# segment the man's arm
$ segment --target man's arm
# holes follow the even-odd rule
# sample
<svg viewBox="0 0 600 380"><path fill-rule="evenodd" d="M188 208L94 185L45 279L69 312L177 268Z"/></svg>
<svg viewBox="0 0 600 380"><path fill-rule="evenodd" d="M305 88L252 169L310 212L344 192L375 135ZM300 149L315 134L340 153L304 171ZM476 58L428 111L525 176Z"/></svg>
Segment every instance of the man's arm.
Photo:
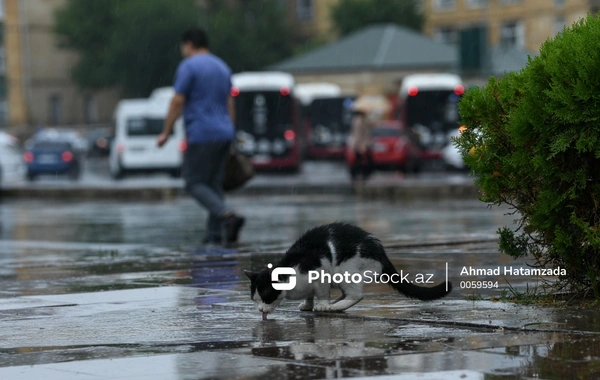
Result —
<svg viewBox="0 0 600 380"><path fill-rule="evenodd" d="M157 144L160 148L165 144L169 137L174 127L176 121L180 116L182 112L183 108L185 104L185 98L183 94L176 93L173 97L170 103L169 109L164 123L163 132L159 136L157 140Z"/></svg>

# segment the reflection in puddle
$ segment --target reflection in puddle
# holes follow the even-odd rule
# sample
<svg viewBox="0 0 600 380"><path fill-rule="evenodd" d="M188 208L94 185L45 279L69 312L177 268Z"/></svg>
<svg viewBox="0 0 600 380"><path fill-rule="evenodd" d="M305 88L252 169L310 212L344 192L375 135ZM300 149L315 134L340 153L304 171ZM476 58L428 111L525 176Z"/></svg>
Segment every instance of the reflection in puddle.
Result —
<svg viewBox="0 0 600 380"><path fill-rule="evenodd" d="M576 373L578 379L600 379L600 339L553 333L501 333L463 328L454 328L409 324L393 327L383 324L377 327L370 321L327 318L305 317L301 324L297 320L272 320L256 323L253 332L259 343L248 349L241 350L255 357L305 362L329 368L324 378L335 378L341 376L342 371L354 371L355 376L394 374L409 372L422 373L439 373L439 379L463 377L444 377L444 372L465 369L477 371L482 376L477 378L489 380L502 379L569 379ZM363 339L353 340L347 333L335 334L341 330L346 331L365 329L371 333ZM380 337L375 342L372 337Z"/></svg>

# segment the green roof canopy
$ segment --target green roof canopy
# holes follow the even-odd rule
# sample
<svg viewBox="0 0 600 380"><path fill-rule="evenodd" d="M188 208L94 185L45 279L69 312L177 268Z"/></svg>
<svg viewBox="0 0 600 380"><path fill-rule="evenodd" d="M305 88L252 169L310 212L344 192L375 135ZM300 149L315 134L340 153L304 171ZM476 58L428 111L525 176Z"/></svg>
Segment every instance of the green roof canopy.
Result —
<svg viewBox="0 0 600 380"><path fill-rule="evenodd" d="M394 24L375 24L366 27L334 42L304 54L290 58L272 66L268 69L292 72L348 71L357 70L411 69L418 68L439 68L447 70L456 69L458 61L457 47L450 45L437 43L423 35L406 28L400 27Z"/></svg>

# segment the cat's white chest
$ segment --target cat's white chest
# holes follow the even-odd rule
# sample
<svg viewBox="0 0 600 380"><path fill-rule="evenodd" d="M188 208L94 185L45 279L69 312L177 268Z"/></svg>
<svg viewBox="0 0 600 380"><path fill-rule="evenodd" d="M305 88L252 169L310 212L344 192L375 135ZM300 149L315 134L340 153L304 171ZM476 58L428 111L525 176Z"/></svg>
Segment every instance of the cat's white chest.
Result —
<svg viewBox="0 0 600 380"><path fill-rule="evenodd" d="M308 284L308 278L307 274L296 274L296 286L291 290L285 291L285 298L291 300L298 300L305 299L314 295L314 291L313 287L315 284Z"/></svg>

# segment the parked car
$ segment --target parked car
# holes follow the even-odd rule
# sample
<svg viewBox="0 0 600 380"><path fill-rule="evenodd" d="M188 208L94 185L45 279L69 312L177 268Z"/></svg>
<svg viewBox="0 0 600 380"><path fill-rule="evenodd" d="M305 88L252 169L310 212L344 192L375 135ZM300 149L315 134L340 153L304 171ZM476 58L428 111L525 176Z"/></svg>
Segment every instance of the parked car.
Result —
<svg viewBox="0 0 600 380"><path fill-rule="evenodd" d="M19 177L23 175L24 167L21 157L21 150L19 141L15 136L0 130L0 181L6 182L7 179Z"/></svg>
<svg viewBox="0 0 600 380"><path fill-rule="evenodd" d="M85 136L87 143L89 147L88 154L90 156L108 156L110 153L110 147L112 143L114 133L108 128L100 128L88 132Z"/></svg>
<svg viewBox="0 0 600 380"><path fill-rule="evenodd" d="M66 175L71 179L75 180L79 179L81 166L79 153L74 148L71 142L63 140L57 140L35 140L23 154L23 158L26 164L26 178L32 182L37 176L46 174L57 175Z"/></svg>
<svg viewBox="0 0 600 380"><path fill-rule="evenodd" d="M453 170L468 171L469 167L465 164L461 155L458 149L455 145L453 139L459 137L461 132L467 128L464 125L448 133L448 137L449 143L442 151L442 157L447 169Z"/></svg>
<svg viewBox="0 0 600 380"><path fill-rule="evenodd" d="M442 157L447 169L456 170L466 170L467 168L461 156L459 151L452 140L453 137L458 137L460 133L458 128L448 133L448 138L449 142L442 150Z"/></svg>
<svg viewBox="0 0 600 380"><path fill-rule="evenodd" d="M156 141L157 137L162 131L170 100L174 93L173 88L159 88L154 91L149 98L121 100L118 104L115 113L115 137L112 143L109 159L109 169L113 179L120 179L130 173L139 172L166 172L175 177L179 176L183 159L183 153L186 148L185 133L182 118L178 119L172 132L172 136L163 147L159 148Z"/></svg>
<svg viewBox="0 0 600 380"><path fill-rule="evenodd" d="M372 130L373 141L372 150L373 161L375 169L384 170L388 169L399 170L405 172L418 172L421 168L423 151L419 146L417 137L411 129L404 127L399 121L381 121ZM346 160L348 165L351 166L355 163L355 153L347 147L346 152Z"/></svg>
<svg viewBox="0 0 600 380"><path fill-rule="evenodd" d="M60 128L41 128L33 138L26 142L25 148L28 149L30 144L39 141L45 141L49 140L58 141L65 141L70 143L72 147L78 154L85 155L89 150L88 141L77 131L72 129Z"/></svg>

